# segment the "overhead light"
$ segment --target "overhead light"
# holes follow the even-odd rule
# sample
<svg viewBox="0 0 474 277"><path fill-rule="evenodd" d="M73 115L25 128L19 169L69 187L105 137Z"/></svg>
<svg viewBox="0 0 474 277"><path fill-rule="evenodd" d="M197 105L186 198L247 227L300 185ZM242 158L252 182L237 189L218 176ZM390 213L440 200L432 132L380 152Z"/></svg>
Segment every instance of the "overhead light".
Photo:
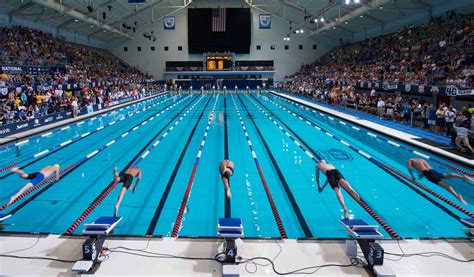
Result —
<svg viewBox="0 0 474 277"><path fill-rule="evenodd" d="M363 18L365 16L361 15L360 14L360 18Z"/></svg>
<svg viewBox="0 0 474 277"><path fill-rule="evenodd" d="M74 19L75 22L78 22L78 19Z"/></svg>
<svg viewBox="0 0 474 277"><path fill-rule="evenodd" d="M320 20L322 22L324 22L324 17L321 17Z"/></svg>
<svg viewBox="0 0 474 277"><path fill-rule="evenodd" d="M380 6L379 9L383 9L383 6Z"/></svg>
<svg viewBox="0 0 474 277"><path fill-rule="evenodd" d="M296 30L296 34L299 34L300 32L300 30Z"/></svg>
<svg viewBox="0 0 474 277"><path fill-rule="evenodd" d="M315 17L314 22L317 23L318 21L317 17L316 19Z"/></svg>
<svg viewBox="0 0 474 277"><path fill-rule="evenodd" d="M350 0L345 0L345 4L348 5L350 4Z"/></svg>
<svg viewBox="0 0 474 277"><path fill-rule="evenodd" d="M90 25L91 28L95 27L93 26L95 25Z"/></svg>
<svg viewBox="0 0 474 277"><path fill-rule="evenodd" d="M304 33L304 30L302 29L301 28L300 33Z"/></svg>
<svg viewBox="0 0 474 277"><path fill-rule="evenodd" d="M360 3L360 0L354 0L355 3Z"/></svg>
<svg viewBox="0 0 474 277"><path fill-rule="evenodd" d="M345 21L345 24L348 24L348 21Z"/></svg>
<svg viewBox="0 0 474 277"><path fill-rule="evenodd" d="M336 29L336 25L335 27L334 25L332 29Z"/></svg>
<svg viewBox="0 0 474 277"><path fill-rule="evenodd" d="M104 29L103 31L104 33L108 31Z"/></svg>

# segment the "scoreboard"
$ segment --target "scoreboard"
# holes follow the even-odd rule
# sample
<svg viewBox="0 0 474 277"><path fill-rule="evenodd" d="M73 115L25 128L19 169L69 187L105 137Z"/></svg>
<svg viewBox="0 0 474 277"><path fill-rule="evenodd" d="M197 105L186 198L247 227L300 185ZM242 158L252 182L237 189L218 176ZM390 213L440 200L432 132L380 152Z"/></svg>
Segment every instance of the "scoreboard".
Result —
<svg viewBox="0 0 474 277"><path fill-rule="evenodd" d="M209 71L231 71L234 65L234 56L235 55L231 54L208 53L204 55L204 61L206 66L206 70Z"/></svg>

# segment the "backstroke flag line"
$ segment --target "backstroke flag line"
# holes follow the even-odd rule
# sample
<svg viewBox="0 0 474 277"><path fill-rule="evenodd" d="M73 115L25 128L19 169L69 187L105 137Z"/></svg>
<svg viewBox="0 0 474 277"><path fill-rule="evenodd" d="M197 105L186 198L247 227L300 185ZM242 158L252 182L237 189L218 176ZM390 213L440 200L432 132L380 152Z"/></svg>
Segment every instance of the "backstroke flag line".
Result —
<svg viewBox="0 0 474 277"><path fill-rule="evenodd" d="M215 8L217 9L212 9L212 32L225 32L226 30L226 8Z"/></svg>

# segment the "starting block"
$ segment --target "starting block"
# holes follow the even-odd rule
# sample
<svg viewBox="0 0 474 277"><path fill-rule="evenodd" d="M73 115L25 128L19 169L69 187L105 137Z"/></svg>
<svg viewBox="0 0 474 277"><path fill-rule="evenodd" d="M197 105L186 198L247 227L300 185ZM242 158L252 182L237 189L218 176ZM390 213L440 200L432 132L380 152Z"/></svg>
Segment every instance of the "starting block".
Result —
<svg viewBox="0 0 474 277"><path fill-rule="evenodd" d="M2 222L12 216L11 214L1 214L0 212L0 222Z"/></svg>
<svg viewBox="0 0 474 277"><path fill-rule="evenodd" d="M95 221L91 224L84 224L84 228L82 232L82 234L89 235L106 235L110 233L114 228L122 219L122 217L110 217L102 216L104 217L100 217Z"/></svg>
<svg viewBox="0 0 474 277"><path fill-rule="evenodd" d="M242 238L244 235L242 223L242 220L239 218L219 218L218 225L218 237L223 238Z"/></svg>
<svg viewBox="0 0 474 277"><path fill-rule="evenodd" d="M470 231L471 235L474 235L474 218L469 218L465 219L461 219L462 222L469 226L469 228L466 228Z"/></svg>
<svg viewBox="0 0 474 277"><path fill-rule="evenodd" d="M379 244L375 242L375 239L379 239L383 238L383 234L378 231L378 225L370 225L360 219L344 219L339 221L347 230L351 239L346 240L346 254L350 260L357 257L357 244L359 245L368 264L370 270L374 272L374 266L378 266L377 270L381 272L384 256L384 249ZM383 274L377 273L377 276L390 276Z"/></svg>
<svg viewBox="0 0 474 277"><path fill-rule="evenodd" d="M219 238L225 238L224 244L225 262L224 260L222 271L223 272L222 277L236 277L240 276L238 273L238 268L236 267L237 245L235 241L236 238L243 238L244 236L242 221L240 218L219 218L218 223L218 227L217 234Z"/></svg>
<svg viewBox="0 0 474 277"><path fill-rule="evenodd" d="M82 244L83 259L75 263L72 269L73 272L77 272L84 273L88 272L91 273L95 272L99 264L98 258L108 234L111 232L122 219L122 217L107 217L103 216L105 217L100 217L91 224L84 224L84 228L82 234L91 236Z"/></svg>
<svg viewBox="0 0 474 277"><path fill-rule="evenodd" d="M369 225L364 221L360 219L353 219L351 220L347 219L343 219L345 220L340 220L341 224L346 228L351 236L357 239L379 239L383 238L383 236L378 230L378 226L376 225Z"/></svg>

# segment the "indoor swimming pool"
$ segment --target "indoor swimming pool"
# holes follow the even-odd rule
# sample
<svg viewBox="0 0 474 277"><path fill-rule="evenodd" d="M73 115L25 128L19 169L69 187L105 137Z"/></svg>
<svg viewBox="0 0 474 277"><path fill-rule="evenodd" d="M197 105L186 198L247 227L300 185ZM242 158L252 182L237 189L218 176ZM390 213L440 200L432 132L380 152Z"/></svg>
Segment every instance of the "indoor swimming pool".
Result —
<svg viewBox="0 0 474 277"><path fill-rule="evenodd" d="M9 171L13 167L20 167L29 174L49 165L61 164L61 176L58 182L40 183L9 207L2 206L3 211L13 215L2 226L3 232L71 234L81 234L83 224L105 215L112 216L121 185L113 183L113 168L123 171L133 164L142 169L142 178L136 191L126 193L119 212L123 219L114 231L114 235L143 236L215 237L219 217L242 218L246 238L346 238L347 234L339 223L343 212L330 186L318 194L315 172L317 162L323 159L335 165L361 196L359 202L343 191L351 216L379 226L385 238L467 238L461 219L472 217L474 200L473 184L458 180L446 181L472 205L466 207L446 191L423 178L413 181L408 178L407 160L414 157L424 158L438 171L474 176L473 170L347 121L300 104L273 93L255 94L203 94L161 95L126 107L0 147L0 182L2 186L0 201L2 205L27 182ZM218 167L224 158L235 162L235 174L230 178L232 198L226 199Z"/></svg>

